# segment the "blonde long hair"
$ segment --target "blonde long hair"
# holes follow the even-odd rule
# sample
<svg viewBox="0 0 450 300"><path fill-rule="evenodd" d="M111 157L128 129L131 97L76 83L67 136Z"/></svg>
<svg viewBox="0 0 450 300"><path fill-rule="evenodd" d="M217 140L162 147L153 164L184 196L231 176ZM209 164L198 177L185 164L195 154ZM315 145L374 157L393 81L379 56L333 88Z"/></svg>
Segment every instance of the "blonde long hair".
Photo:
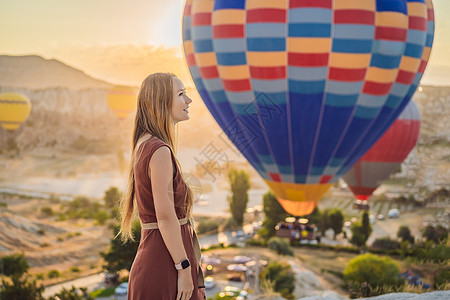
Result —
<svg viewBox="0 0 450 300"><path fill-rule="evenodd" d="M128 179L127 184L127 189L120 202L121 222L121 227L118 235L121 236L122 241L134 240L132 233L132 224L135 202L135 186L134 169L137 149L142 142L146 140L146 136L150 135L158 138L168 144L175 154L175 139L174 135L175 129L172 122L171 111L173 100L173 79L176 75L169 73L155 73L150 75L142 82L138 96L137 107L132 140L132 153L130 162ZM190 186L186 185L186 202L187 218L192 219L193 195ZM181 167L175 156L176 163L181 172Z"/></svg>

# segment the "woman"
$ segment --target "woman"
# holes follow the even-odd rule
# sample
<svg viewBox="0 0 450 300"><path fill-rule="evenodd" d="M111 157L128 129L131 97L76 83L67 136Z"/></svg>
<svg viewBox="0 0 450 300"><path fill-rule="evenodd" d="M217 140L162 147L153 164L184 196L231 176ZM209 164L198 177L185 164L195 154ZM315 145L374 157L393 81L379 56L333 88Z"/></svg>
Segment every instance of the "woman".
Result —
<svg viewBox="0 0 450 300"><path fill-rule="evenodd" d="M182 82L175 75L167 73L156 73L150 75L143 81L139 93L133 136L132 155L127 193L121 202L121 229L119 233L124 241L132 239L131 227L135 199L142 227L140 244L129 275L128 299L139 300L147 299L170 300L205 299L202 271L198 264L200 253L195 233L191 227L193 199L192 192L182 179L180 166L173 152L174 146L174 129L176 123L189 119L189 105L192 101L186 94L186 90Z"/></svg>

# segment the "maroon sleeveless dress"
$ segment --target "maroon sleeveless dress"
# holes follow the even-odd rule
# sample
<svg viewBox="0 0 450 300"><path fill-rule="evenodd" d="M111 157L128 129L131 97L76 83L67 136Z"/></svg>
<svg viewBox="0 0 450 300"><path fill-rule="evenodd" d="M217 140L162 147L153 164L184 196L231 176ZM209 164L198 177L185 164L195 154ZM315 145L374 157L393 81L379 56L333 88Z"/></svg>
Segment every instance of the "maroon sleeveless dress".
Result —
<svg viewBox="0 0 450 300"><path fill-rule="evenodd" d="M176 299L177 291L177 280L178 272L174 266L174 262L166 246L158 229L142 230L140 243L129 276L128 300L143 300L147 299L164 300L172 300ZM171 151L171 155L175 171L173 182L174 200L174 207L178 219L186 217L185 202L186 186L175 161L174 155L168 145L156 137L152 137L140 145L136 155L136 159L134 168L135 184L135 195L140 219L142 223L148 223L157 222L152 193L151 183L148 173L150 158L157 149L163 146L167 146ZM194 290L192 295L191 300L201 300L206 299L205 295L204 288L198 288L198 266L193 247L191 226L189 224L181 225L181 234L186 253L191 264L191 272L194 286Z"/></svg>

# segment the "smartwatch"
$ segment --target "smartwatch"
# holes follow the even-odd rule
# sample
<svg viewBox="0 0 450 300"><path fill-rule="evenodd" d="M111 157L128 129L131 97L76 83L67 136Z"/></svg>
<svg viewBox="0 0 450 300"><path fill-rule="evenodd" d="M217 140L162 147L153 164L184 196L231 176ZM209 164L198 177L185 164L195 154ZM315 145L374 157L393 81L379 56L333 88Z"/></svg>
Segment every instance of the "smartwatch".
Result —
<svg viewBox="0 0 450 300"><path fill-rule="evenodd" d="M177 264L175 264L175 268L178 270L182 270L188 268L190 265L190 261L188 259L184 259L184 260Z"/></svg>

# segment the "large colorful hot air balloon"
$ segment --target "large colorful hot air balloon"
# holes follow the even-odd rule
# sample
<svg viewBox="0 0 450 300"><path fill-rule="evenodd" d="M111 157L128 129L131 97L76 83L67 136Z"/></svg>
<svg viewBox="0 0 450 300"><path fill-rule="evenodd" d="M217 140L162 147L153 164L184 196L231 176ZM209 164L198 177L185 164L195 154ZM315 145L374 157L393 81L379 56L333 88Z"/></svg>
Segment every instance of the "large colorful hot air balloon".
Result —
<svg viewBox="0 0 450 300"><path fill-rule="evenodd" d="M114 112L117 117L122 120L126 118L132 111L136 109L136 91L132 87L124 86L115 86L107 93L107 101L109 106Z"/></svg>
<svg viewBox="0 0 450 300"><path fill-rule="evenodd" d="M10 92L0 93L0 122L3 128L10 131L13 131L19 128L22 123L29 117L31 110L31 103L27 96L19 93Z"/></svg>
<svg viewBox="0 0 450 300"><path fill-rule="evenodd" d="M414 102L410 101L404 110L393 124L359 161L342 177L358 200L367 200L372 194L382 183L386 179L401 166L401 164L416 145L419 136L420 126L420 114Z"/></svg>
<svg viewBox="0 0 450 300"><path fill-rule="evenodd" d="M428 59L433 39L434 24L431 0L363 0L187 0L183 18L183 41L185 57L197 89L208 109L226 134L273 191L286 211L297 216L309 214L323 195L376 141L392 123L410 100L421 78Z"/></svg>

